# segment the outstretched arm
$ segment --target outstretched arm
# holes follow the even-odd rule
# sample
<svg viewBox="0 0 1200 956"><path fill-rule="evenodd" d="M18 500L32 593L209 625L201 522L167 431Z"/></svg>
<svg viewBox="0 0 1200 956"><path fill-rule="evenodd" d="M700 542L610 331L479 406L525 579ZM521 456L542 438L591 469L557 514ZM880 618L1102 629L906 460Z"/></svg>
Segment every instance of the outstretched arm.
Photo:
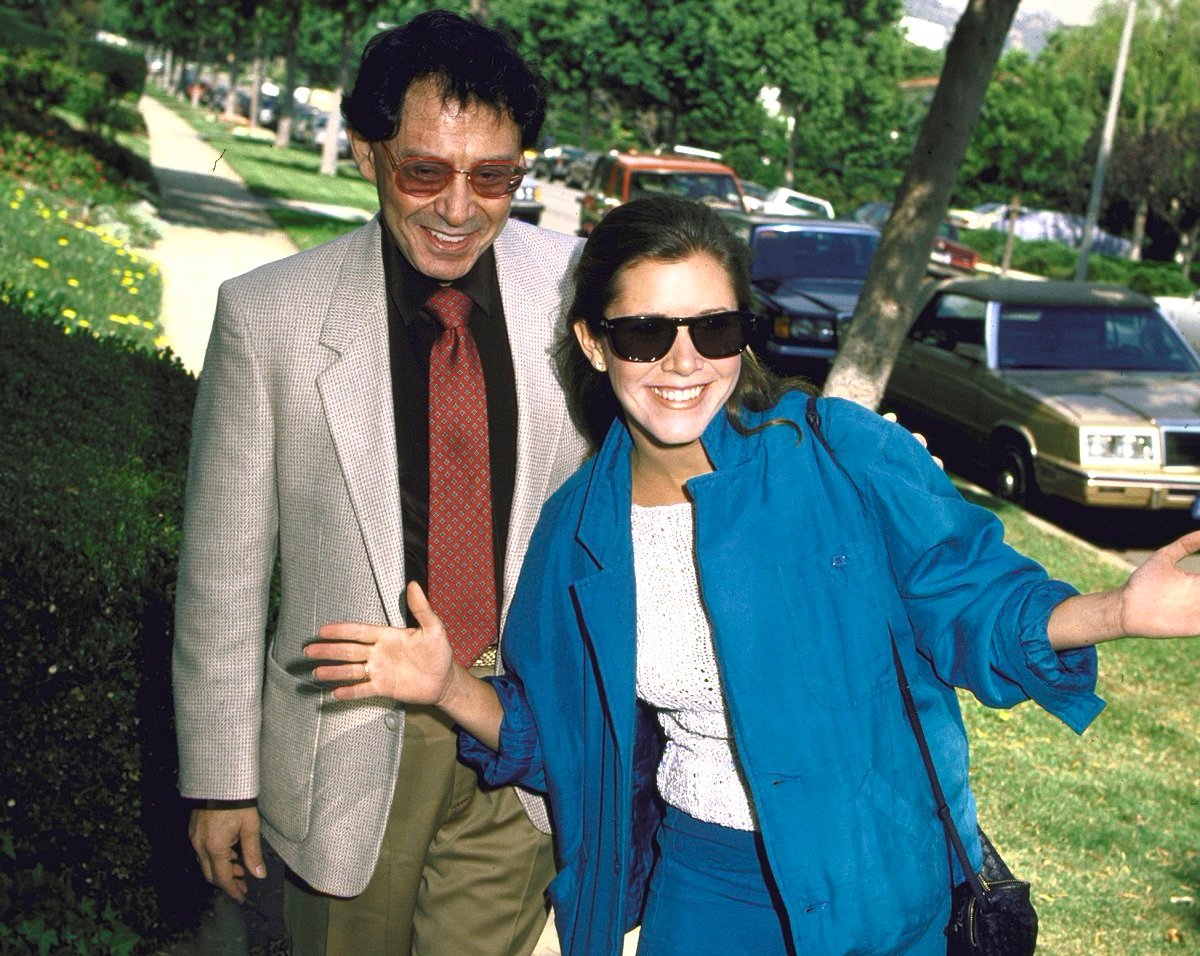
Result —
<svg viewBox="0 0 1200 956"><path fill-rule="evenodd" d="M489 683L478 678L454 661L442 622L433 611L419 585L411 582L407 587L407 602L419 626L415 628L396 628L352 622L327 623L318 630L319 640L306 646L305 653L310 659L327 662L313 669L316 680L344 683L331 692L340 701L383 695L410 704L433 705L487 746L498 750L500 725L503 713L498 696Z"/></svg>
<svg viewBox="0 0 1200 956"><path fill-rule="evenodd" d="M1048 629L1051 644L1057 651L1082 647L1126 636L1138 636L1150 638L1200 636L1200 574L1188 572L1178 566L1181 560L1200 549L1200 531L1194 531L1159 549L1136 569L1125 584L1114 590L1070 597L1058 605L1051 614Z"/></svg>

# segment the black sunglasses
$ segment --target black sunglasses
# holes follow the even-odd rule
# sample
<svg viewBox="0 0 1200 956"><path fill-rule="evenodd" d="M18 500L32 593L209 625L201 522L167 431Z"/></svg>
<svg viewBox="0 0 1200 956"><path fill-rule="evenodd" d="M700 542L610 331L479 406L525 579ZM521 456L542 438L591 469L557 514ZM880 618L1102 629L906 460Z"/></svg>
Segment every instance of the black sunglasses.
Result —
<svg viewBox="0 0 1200 956"><path fill-rule="evenodd" d="M687 327L697 353L708 359L728 358L740 353L750 341L753 328L759 317L750 311L734 310L709 313L688 317L672 317L649 315L602 318L595 324L607 333L614 353L623 360L634 362L651 362L659 360L669 352L675 340L677 327Z"/></svg>

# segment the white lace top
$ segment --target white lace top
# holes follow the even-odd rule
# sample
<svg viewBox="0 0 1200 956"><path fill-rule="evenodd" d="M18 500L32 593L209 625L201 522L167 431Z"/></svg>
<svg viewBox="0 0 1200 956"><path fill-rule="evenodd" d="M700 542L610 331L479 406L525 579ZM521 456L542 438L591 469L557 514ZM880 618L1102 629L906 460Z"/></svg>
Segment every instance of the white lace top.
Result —
<svg viewBox="0 0 1200 956"><path fill-rule="evenodd" d="M753 809L736 756L715 655L711 628L700 598L695 561L692 505L687 504L632 508L632 530L637 600L637 696L655 708L668 741L657 775L658 789L666 802L700 820L742 830L758 829Z"/></svg>

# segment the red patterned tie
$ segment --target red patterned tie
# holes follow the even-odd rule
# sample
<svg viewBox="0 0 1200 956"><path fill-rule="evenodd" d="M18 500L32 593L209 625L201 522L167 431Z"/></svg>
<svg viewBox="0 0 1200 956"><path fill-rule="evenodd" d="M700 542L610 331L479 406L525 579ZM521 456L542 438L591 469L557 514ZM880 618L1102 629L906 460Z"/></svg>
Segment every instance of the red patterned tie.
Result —
<svg viewBox="0 0 1200 956"><path fill-rule="evenodd" d="M434 292L425 306L445 329L432 346L429 377L429 462L428 595L432 608L442 618L456 661L469 667L496 638L498 625L494 565L488 425L485 382L477 347L467 324L474 303L466 294L447 287Z"/></svg>

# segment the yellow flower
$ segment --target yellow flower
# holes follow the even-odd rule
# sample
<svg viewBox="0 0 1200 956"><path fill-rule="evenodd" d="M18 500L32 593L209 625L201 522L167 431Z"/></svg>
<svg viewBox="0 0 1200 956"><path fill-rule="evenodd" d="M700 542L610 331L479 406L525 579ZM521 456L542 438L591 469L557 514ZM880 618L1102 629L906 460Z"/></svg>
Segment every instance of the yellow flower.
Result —
<svg viewBox="0 0 1200 956"><path fill-rule="evenodd" d="M79 287L80 283L78 279L74 277L69 277L66 281L67 285L73 288Z"/></svg>
<svg viewBox="0 0 1200 956"><path fill-rule="evenodd" d="M137 295L139 292L139 288L135 286L130 286L127 291L132 295Z"/></svg>
<svg viewBox="0 0 1200 956"><path fill-rule="evenodd" d="M144 328L151 330L155 329L155 323L149 320L142 320L142 324Z"/></svg>
<svg viewBox="0 0 1200 956"><path fill-rule="evenodd" d="M145 277L145 273L141 272L136 272L134 275L135 279L142 281Z"/></svg>
<svg viewBox="0 0 1200 956"><path fill-rule="evenodd" d="M51 211L47 208L44 207L39 210L39 214L42 218L47 219L51 218Z"/></svg>
<svg viewBox="0 0 1200 956"><path fill-rule="evenodd" d="M61 313L64 317L69 319L73 319L77 317L77 313L75 310L68 307L63 309Z"/></svg>
<svg viewBox="0 0 1200 956"><path fill-rule="evenodd" d="M108 316L109 321L122 325L127 324L127 320L125 316L113 313Z"/></svg>
<svg viewBox="0 0 1200 956"><path fill-rule="evenodd" d="M86 319L80 319L77 324L79 327L87 329L91 327L91 323Z"/></svg>
<svg viewBox="0 0 1200 956"><path fill-rule="evenodd" d="M60 246L66 246L70 243L66 237L59 237L56 243Z"/></svg>
<svg viewBox="0 0 1200 956"><path fill-rule="evenodd" d="M121 280L121 285L127 287L133 284L133 279L128 275L124 275Z"/></svg>
<svg viewBox="0 0 1200 956"><path fill-rule="evenodd" d="M64 209L60 209L57 215L60 220L66 220L68 217L68 212Z"/></svg>
<svg viewBox="0 0 1200 956"><path fill-rule="evenodd" d="M34 289L30 289L26 291L26 298L31 299L35 297L36 293Z"/></svg>
<svg viewBox="0 0 1200 956"><path fill-rule="evenodd" d="M49 263L45 260L39 257L35 257L31 259L32 264L33 264L39 268L45 269L49 269Z"/></svg>
<svg viewBox="0 0 1200 956"><path fill-rule="evenodd" d="M21 208L20 202L14 200L9 203L10 208L15 210Z"/></svg>
<svg viewBox="0 0 1200 956"><path fill-rule="evenodd" d="M165 336L161 335L155 338L154 343L155 347L161 349L165 348L170 344Z"/></svg>

